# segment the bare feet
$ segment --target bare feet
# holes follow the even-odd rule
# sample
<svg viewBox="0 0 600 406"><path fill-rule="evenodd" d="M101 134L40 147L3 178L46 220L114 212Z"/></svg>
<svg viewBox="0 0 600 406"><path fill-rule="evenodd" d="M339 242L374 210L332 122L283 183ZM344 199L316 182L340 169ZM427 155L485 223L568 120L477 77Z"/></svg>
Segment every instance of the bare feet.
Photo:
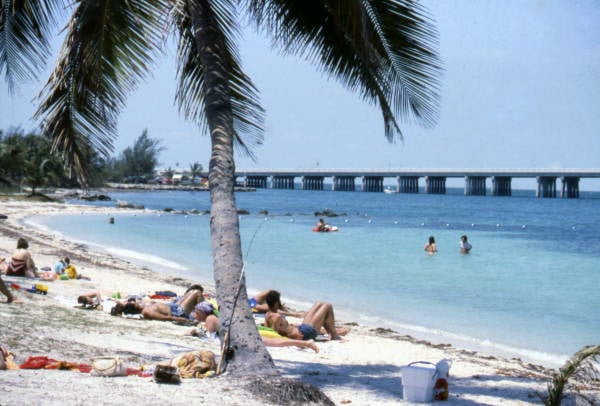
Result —
<svg viewBox="0 0 600 406"><path fill-rule="evenodd" d="M347 335L351 330L351 328L349 327L336 327L336 334L335 338L333 335L331 338L333 340L341 340L343 335L344 336Z"/></svg>

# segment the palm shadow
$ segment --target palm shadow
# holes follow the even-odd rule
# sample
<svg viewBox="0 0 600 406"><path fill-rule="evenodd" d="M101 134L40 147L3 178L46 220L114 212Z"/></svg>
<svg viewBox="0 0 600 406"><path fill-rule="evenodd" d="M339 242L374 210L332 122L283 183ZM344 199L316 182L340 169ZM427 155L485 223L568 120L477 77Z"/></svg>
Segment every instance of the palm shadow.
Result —
<svg viewBox="0 0 600 406"><path fill-rule="evenodd" d="M276 364L278 369L286 376L290 376L325 390L329 387L346 387L352 390L361 390L372 391L383 397L387 397L401 401L403 397L403 388L401 374L401 366L393 364L357 364L329 365L316 362L286 361L278 360ZM496 398L495 404L518 399L525 402L540 403L537 392L546 393L546 382L540 379L524 377L513 377L501 375L481 375L459 378L450 376L449 383L450 399L454 404L467 405L480 405L480 402L465 398L477 396L492 399Z"/></svg>

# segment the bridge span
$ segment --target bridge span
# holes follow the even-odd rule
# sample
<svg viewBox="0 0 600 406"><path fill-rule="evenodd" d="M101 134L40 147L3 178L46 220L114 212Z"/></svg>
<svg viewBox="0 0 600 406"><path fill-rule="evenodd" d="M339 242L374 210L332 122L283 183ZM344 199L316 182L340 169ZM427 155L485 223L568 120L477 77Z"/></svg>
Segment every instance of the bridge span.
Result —
<svg viewBox="0 0 600 406"><path fill-rule="evenodd" d="M446 194L446 179L451 178L465 178L464 195L487 195L487 179L491 179L491 195L496 196L512 196L511 182L513 178L532 178L537 180L536 197L549 198L557 197L557 179L561 181L560 198L579 198L579 182L581 178L600 178L600 169L409 169L329 169L313 168L308 169L237 169L235 175L237 180L243 177L243 184L248 187L282 189L295 189L296 178L300 180L300 188L306 190L324 190L325 178L330 179L334 191L357 191L357 178L360 182L360 190L366 192L384 192L384 178L395 178L397 185L397 193L419 193L419 181L423 178L425 194Z"/></svg>

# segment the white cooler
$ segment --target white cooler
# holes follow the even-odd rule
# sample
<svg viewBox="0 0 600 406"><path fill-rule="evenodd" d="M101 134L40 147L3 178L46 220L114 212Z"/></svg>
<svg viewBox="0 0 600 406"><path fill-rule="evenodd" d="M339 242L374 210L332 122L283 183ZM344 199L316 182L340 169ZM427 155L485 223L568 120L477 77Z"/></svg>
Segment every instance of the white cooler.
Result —
<svg viewBox="0 0 600 406"><path fill-rule="evenodd" d="M429 362L419 361L408 364L408 365L401 368L403 391L403 399L412 402L433 402L433 388L437 378L436 365Z"/></svg>

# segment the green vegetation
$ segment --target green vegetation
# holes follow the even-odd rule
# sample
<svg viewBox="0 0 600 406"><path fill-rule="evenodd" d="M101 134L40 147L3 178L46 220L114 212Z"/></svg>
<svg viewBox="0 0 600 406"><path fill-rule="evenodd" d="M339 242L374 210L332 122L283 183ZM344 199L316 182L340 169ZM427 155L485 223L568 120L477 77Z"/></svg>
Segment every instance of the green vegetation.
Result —
<svg viewBox="0 0 600 406"><path fill-rule="evenodd" d="M25 133L19 129L13 129L5 134L0 129L0 186L4 192L19 192L23 187L31 189L31 195L36 195L39 188L46 187L80 187L79 181L66 166L63 157L52 150L50 140L42 135L34 133ZM121 182L145 182L154 178L154 174L157 166L159 153L163 150L159 140L150 138L145 129L142 134L136 139L133 146L127 148L116 158L103 159L93 150L88 151L86 161L87 185L92 186L102 186L106 181Z"/></svg>
<svg viewBox="0 0 600 406"><path fill-rule="evenodd" d="M5 134L0 129L0 180L7 190L19 190L25 187L30 187L32 196L36 195L39 188L52 185L66 187L72 186L74 182L66 171L59 155L51 151L50 140L35 133L25 133L20 130L13 130Z"/></svg>
<svg viewBox="0 0 600 406"><path fill-rule="evenodd" d="M150 138L146 128L139 137L134 142L133 146L127 148L120 154L118 158L111 158L108 162L106 171L107 179L114 182L137 183L145 183L154 178L155 173L158 163L158 159L160 152L165 149L160 145L160 140Z"/></svg>
<svg viewBox="0 0 600 406"><path fill-rule="evenodd" d="M600 361L600 345L586 346L573 355L554 375L552 383L548 385L548 397L540 396L546 406L560 406L564 396L564 392L568 387L568 381L573 378L577 379L581 383L585 383L591 380L598 382L600 379L600 372L598 369ZM581 395L582 399L587 401L591 404L595 404ZM570 387L577 392L578 392L578 387Z"/></svg>

